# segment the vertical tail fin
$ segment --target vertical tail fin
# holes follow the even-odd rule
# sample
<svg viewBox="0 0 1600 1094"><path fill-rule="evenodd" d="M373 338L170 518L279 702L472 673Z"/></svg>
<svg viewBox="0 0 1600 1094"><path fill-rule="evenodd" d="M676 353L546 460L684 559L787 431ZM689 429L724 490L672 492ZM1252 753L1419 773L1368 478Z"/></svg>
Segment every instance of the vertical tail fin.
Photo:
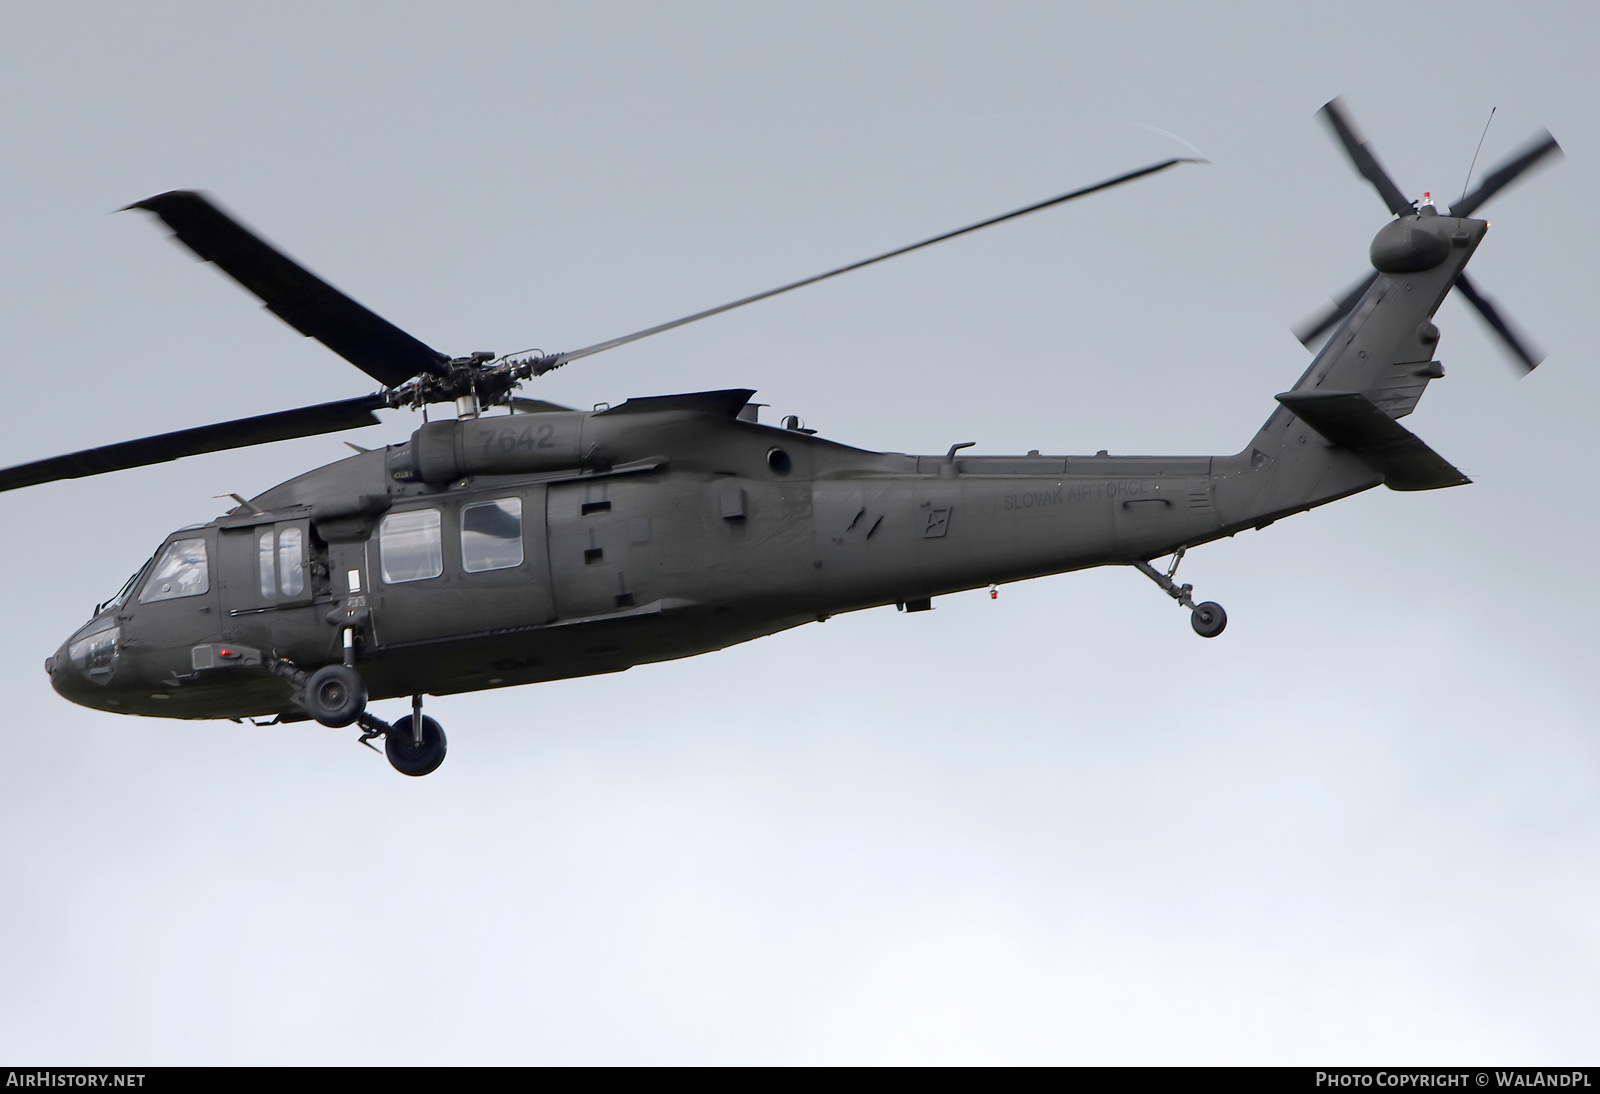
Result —
<svg viewBox="0 0 1600 1094"><path fill-rule="evenodd" d="M1470 481L1396 421L1413 411L1430 381L1444 375L1433 355L1440 336L1432 318L1488 229L1485 221L1439 216L1427 205L1420 214L1405 214L1385 227L1373 241L1372 258L1377 271L1364 294L1291 390L1277 397L1280 404L1242 454L1230 460L1236 471L1225 479L1229 513L1244 525L1307 509L1382 483L1399 490L1437 489Z"/></svg>

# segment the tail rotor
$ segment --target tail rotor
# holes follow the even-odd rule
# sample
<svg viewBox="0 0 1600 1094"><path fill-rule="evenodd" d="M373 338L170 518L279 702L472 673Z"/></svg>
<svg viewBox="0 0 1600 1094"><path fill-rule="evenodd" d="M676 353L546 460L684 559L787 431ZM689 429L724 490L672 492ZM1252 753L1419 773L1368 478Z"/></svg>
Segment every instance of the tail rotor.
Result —
<svg viewBox="0 0 1600 1094"><path fill-rule="evenodd" d="M1422 215L1416 204L1407 199L1352 122L1341 99L1335 97L1319 111L1346 152L1358 173L1372 185L1391 213L1397 217ZM1477 188L1464 195L1450 210L1451 217L1468 217L1529 170L1562 153L1557 140L1543 130L1517 152L1483 176ZM1543 353L1502 314L1494 303L1463 272L1455 282L1464 300L1477 311L1525 375L1544 359ZM1375 272L1353 286L1328 308L1308 316L1292 329L1297 338L1309 348L1354 311L1380 276Z"/></svg>

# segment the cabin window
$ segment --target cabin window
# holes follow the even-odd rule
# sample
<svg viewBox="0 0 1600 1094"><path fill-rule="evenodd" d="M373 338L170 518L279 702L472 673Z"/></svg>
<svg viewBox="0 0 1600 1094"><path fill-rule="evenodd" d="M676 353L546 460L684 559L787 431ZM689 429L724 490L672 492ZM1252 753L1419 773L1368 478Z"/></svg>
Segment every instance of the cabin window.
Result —
<svg viewBox="0 0 1600 1094"><path fill-rule="evenodd" d="M422 509L388 514L381 523L378 534L382 576L385 583L397 583L435 578L442 574L441 517L437 509Z"/></svg>
<svg viewBox="0 0 1600 1094"><path fill-rule="evenodd" d="M141 603L146 603L203 594L209 591L208 565L205 539L195 538L174 541L164 548L139 599Z"/></svg>
<svg viewBox="0 0 1600 1094"><path fill-rule="evenodd" d="M462 568L470 573L519 567L524 559L521 502L519 498L508 498L467 505L461 509Z"/></svg>
<svg viewBox="0 0 1600 1094"><path fill-rule="evenodd" d="M262 598L266 600L274 600L276 593L276 578L274 566L274 533L269 529L260 535L258 545L259 586Z"/></svg>
<svg viewBox="0 0 1600 1094"><path fill-rule="evenodd" d="M259 589L264 600L274 600L280 594L285 597L298 597L305 590L305 571L303 556L304 533L299 527L287 527L275 535L270 528L259 535L257 553L258 563Z"/></svg>
<svg viewBox="0 0 1600 1094"><path fill-rule="evenodd" d="M285 597L299 596L305 589L305 579L302 558L302 530L297 527L287 527L278 533L278 566L280 590Z"/></svg>

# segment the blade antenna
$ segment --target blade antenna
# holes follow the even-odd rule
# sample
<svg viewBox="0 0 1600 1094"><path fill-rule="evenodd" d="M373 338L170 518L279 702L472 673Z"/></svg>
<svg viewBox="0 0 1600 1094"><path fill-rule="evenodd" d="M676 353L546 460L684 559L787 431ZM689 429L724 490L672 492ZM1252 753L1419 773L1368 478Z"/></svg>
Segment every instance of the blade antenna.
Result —
<svg viewBox="0 0 1600 1094"><path fill-rule="evenodd" d="M540 357L530 362L532 375L541 375L571 361L620 346L859 269L965 234L1057 205L1186 163L1206 162L1193 158L1185 157L1168 159L1083 188L862 260L674 320L576 350ZM506 357L519 357L534 351L523 350Z"/></svg>
<svg viewBox="0 0 1600 1094"><path fill-rule="evenodd" d="M1456 204L1461 204L1465 199L1473 172L1488 130L1498 106L1492 108L1471 162L1463 187L1461 197Z"/></svg>

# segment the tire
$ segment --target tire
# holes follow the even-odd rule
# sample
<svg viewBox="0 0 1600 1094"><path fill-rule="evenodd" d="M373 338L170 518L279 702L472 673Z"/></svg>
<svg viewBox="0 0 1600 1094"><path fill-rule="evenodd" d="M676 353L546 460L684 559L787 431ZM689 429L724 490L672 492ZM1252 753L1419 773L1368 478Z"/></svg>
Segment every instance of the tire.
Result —
<svg viewBox="0 0 1600 1094"><path fill-rule="evenodd" d="M1214 638L1223 632L1227 624L1227 615L1221 605L1214 602L1205 602L1195 607L1191 615L1191 624L1195 632L1203 637Z"/></svg>
<svg viewBox="0 0 1600 1094"><path fill-rule="evenodd" d="M385 753L392 766L402 774L415 777L426 775L438 768L445 758L447 747L447 740L440 724L430 717L422 716L423 738L421 745L413 743L412 716L406 715L395 722L385 735Z"/></svg>
<svg viewBox="0 0 1600 1094"><path fill-rule="evenodd" d="M308 713L323 726L342 728L355 722L364 711L367 700L367 691L359 674L352 668L342 665L329 665L319 669L311 675L305 687L305 706Z"/></svg>

